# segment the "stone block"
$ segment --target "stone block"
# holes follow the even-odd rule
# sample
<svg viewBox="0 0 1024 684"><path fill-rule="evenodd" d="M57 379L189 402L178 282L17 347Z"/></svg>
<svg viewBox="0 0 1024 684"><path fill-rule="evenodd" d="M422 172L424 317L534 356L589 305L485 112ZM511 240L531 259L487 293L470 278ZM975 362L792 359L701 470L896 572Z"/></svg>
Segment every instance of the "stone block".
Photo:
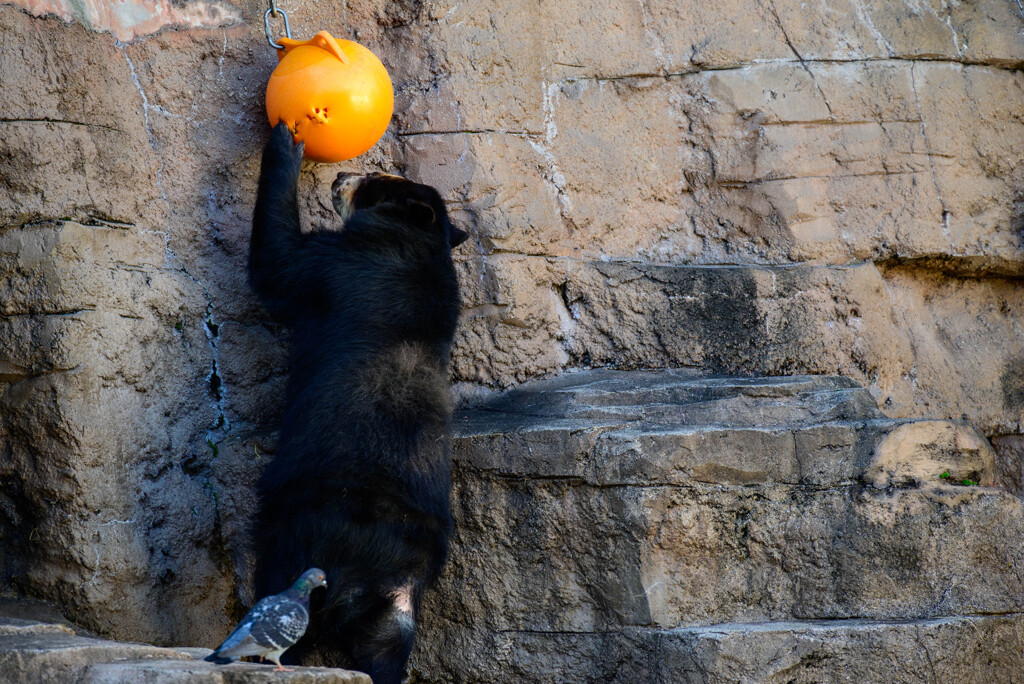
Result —
<svg viewBox="0 0 1024 684"><path fill-rule="evenodd" d="M71 681L92 684L171 684L272 684L370 684L370 678L363 673L329 668L294 668L290 671L276 671L273 665L239 662L223 666L202 661L211 650L198 648L169 649L134 643L115 642L77 633L47 614L53 610L41 604L25 606L28 602L6 600L0 610L5 613L34 615L34 618L0 616L0 664L4 681L32 682Z"/></svg>
<svg viewBox="0 0 1024 684"><path fill-rule="evenodd" d="M369 676L359 672L329 668L296 668L292 671L276 671L272 664L235 663L222 666L209 663L175 660L158 660L149 662L123 662L94 664L87 667L80 680L84 684L323 684L372 684Z"/></svg>
<svg viewBox="0 0 1024 684"><path fill-rule="evenodd" d="M452 641L451 657L435 660L422 654L414 665L415 681L438 681L497 682L542 681L553 671L565 682L681 682L687 684L757 684L768 683L827 684L854 681L918 684L951 681L979 684L990 682L1020 682L1021 655L1015 646L1023 628L1021 615L1004 615L889 622L856 620L762 623L737 623L671 630L632 629L610 632L549 632L509 631L476 640Z"/></svg>

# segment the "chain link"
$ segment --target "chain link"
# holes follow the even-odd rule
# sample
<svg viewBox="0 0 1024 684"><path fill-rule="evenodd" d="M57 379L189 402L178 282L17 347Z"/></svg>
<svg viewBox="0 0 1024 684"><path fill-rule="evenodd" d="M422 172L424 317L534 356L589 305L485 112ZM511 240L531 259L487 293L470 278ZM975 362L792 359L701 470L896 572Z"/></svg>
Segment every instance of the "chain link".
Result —
<svg viewBox="0 0 1024 684"><path fill-rule="evenodd" d="M280 15L283 19L285 37L291 39L290 27L287 14L281 9L277 7L274 0L269 0L270 7L266 11L264 15L264 21L266 37L270 46L278 50L283 49L283 45L275 42L270 23L271 16L276 18Z"/></svg>

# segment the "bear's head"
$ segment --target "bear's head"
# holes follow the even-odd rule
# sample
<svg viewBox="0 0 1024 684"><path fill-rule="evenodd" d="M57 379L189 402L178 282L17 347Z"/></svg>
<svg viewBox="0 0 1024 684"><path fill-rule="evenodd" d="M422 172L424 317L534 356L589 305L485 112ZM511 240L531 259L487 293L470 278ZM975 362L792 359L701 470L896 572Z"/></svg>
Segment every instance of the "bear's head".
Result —
<svg viewBox="0 0 1024 684"><path fill-rule="evenodd" d="M416 183L400 176L380 173L361 174L340 172L332 185L332 196L334 209L346 224L359 213L370 211L401 222L407 226L421 230L427 235L444 241L452 248L464 242L468 236L466 232L454 226L449 217L445 205L438 192L432 186Z"/></svg>

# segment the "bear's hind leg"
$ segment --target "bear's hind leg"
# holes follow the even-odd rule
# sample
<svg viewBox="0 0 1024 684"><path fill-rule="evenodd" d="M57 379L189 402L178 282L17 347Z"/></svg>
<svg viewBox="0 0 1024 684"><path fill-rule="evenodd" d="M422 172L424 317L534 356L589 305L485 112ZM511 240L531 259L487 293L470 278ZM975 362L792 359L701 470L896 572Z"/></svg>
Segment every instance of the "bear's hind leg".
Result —
<svg viewBox="0 0 1024 684"><path fill-rule="evenodd" d="M357 669L371 675L374 684L400 684L404 676L406 665L414 643L415 625L413 588L411 584L396 589L391 595L391 606L362 625L363 638L351 648Z"/></svg>

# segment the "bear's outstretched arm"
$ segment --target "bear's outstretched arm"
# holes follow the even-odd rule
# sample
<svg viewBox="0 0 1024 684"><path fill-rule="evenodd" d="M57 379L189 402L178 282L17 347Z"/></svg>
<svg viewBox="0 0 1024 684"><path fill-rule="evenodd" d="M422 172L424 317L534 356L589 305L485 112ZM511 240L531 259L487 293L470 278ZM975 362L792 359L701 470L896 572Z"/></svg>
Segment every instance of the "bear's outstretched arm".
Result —
<svg viewBox="0 0 1024 684"><path fill-rule="evenodd" d="M261 171L254 214L249 259L249 281L263 303L275 313L287 305L303 289L301 281L310 266L298 257L303 245L297 201L297 186L303 152L302 144L295 144L291 133L284 123L279 123L273 130L263 153Z"/></svg>

